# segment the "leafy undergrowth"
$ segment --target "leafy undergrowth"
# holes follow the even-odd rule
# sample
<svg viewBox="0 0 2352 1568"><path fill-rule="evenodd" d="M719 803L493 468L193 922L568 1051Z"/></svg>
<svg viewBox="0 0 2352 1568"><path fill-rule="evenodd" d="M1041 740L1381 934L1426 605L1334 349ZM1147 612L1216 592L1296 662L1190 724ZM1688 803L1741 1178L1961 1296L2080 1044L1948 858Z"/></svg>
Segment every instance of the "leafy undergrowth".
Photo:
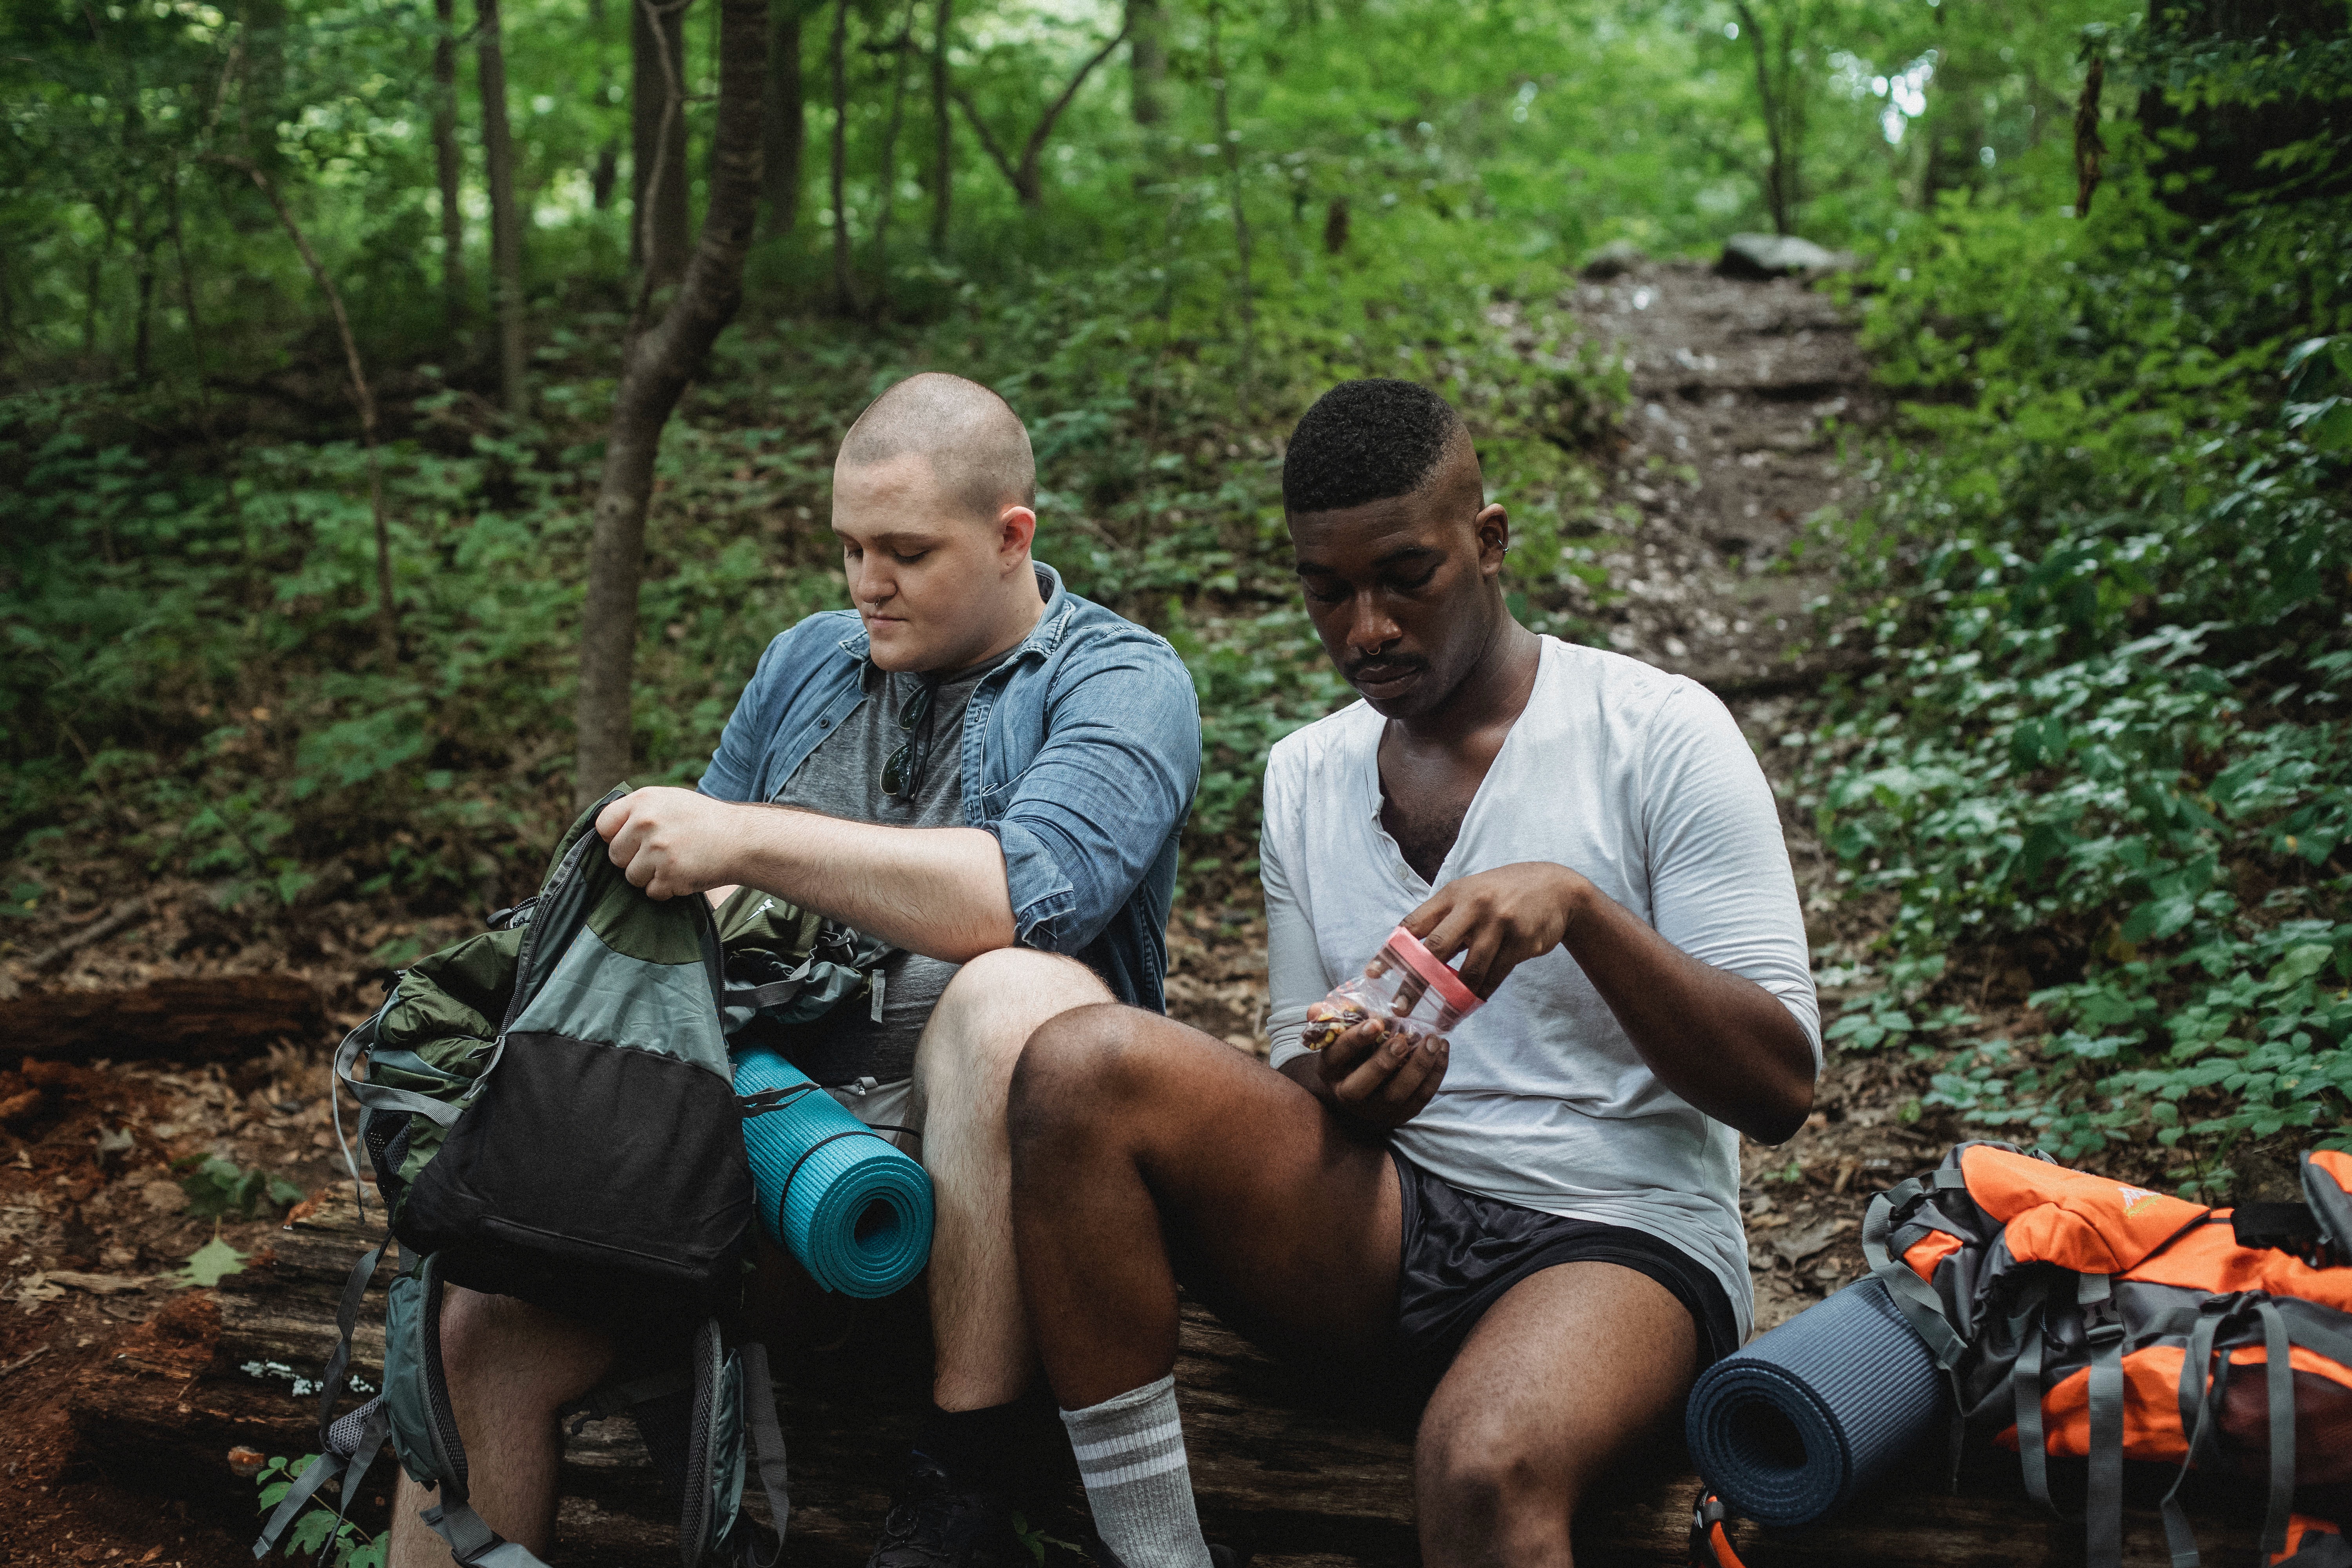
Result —
<svg viewBox="0 0 2352 1568"><path fill-rule="evenodd" d="M1918 1112L1950 1111L1965 1129L2040 1146L2062 1160L2142 1158L2185 1194L2226 1197L2250 1158L2347 1142L2352 1096L2352 712L2347 460L2352 453L2352 299L2341 205L2312 199L2192 227L2127 179L2090 221L1947 205L1937 231L1880 264L1865 337L1893 384L1911 394L1912 449L1878 458L1876 505L1833 533L1848 637L1868 647L1877 672L1833 698L1810 742L1804 799L1854 892L1887 906L1874 994L1832 1030L1845 1051L1904 1050L1935 1069ZM2024 1004L1986 1031L1981 997Z"/></svg>

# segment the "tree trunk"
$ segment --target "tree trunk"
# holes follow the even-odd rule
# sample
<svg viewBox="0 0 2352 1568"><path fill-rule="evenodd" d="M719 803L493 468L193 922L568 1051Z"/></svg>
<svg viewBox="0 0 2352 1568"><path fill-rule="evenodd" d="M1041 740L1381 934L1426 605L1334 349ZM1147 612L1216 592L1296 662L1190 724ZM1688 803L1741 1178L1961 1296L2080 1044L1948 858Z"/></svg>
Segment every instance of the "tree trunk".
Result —
<svg viewBox="0 0 2352 1568"><path fill-rule="evenodd" d="M970 94L959 89L954 90L955 100L965 110L983 150L1013 185L1023 206L1041 205L1043 195L1042 158L1054 127L1092 72L1115 50L1125 37L1125 21L1121 30L1082 64L1057 98L1048 106L1027 140L1016 163L995 139Z"/></svg>
<svg viewBox="0 0 2352 1568"><path fill-rule="evenodd" d="M1164 98L1167 67L1164 36L1164 14L1161 0L1126 0L1126 17L1129 40L1131 116L1138 125L1155 126L1164 121L1166 110Z"/></svg>
<svg viewBox="0 0 2352 1568"><path fill-rule="evenodd" d="M769 22L767 0L720 0L719 86L711 181L698 244L658 323L645 324L652 289L641 287L609 429L590 546L577 712L576 797L584 806L625 775L631 762L631 697L646 521L661 432L694 371L740 305L745 256L758 218Z"/></svg>
<svg viewBox="0 0 2352 1568"><path fill-rule="evenodd" d="M513 144L508 118L499 0L476 0L478 84L482 103L482 132L491 222L493 289L499 341L499 389L502 405L509 415L522 415L526 407L520 215L516 193Z"/></svg>
<svg viewBox="0 0 2352 1568"><path fill-rule="evenodd" d="M2099 133L2101 99L2105 62L2104 52L2093 52L2089 58L2086 79L2077 106L2074 124L2074 153L2079 187L2074 216L2079 219L2087 218L2096 189L2100 183L2105 148Z"/></svg>
<svg viewBox="0 0 2352 1568"><path fill-rule="evenodd" d="M439 196L439 216L443 249L442 285L446 329L454 333L465 320L467 301L464 260L464 219L461 203L462 161L457 134L456 0L435 0L436 32L433 62L434 91L431 121Z"/></svg>
<svg viewBox="0 0 2352 1568"><path fill-rule="evenodd" d="M897 182L895 157L897 142L903 123L907 58L910 46L916 0L907 0L898 34L892 42L887 55L892 63L891 92L880 159L879 193L875 227L873 309L877 315L884 310L888 293L888 235L894 210Z"/></svg>
<svg viewBox="0 0 2352 1568"><path fill-rule="evenodd" d="M796 228L806 130L802 46L802 0L772 0L772 26L766 94L763 105L763 172L764 236L789 236Z"/></svg>
<svg viewBox="0 0 2352 1568"><path fill-rule="evenodd" d="M224 1461L233 1447L292 1456L316 1448L317 1396L291 1381L318 1375L350 1265L383 1235L373 1203L363 1221L341 1184L294 1208L284 1228L217 1289L147 1294L161 1306L75 1382L67 1406L79 1460L99 1460L117 1480L209 1510L249 1515L255 1490ZM1205 1534L1293 1568L1403 1568L1418 1563L1412 1470L1413 1411L1312 1378L1255 1349L1194 1301L1182 1305L1174 1372L1191 1478ZM779 1418L792 1452L791 1560L795 1568L859 1568L889 1503L885 1489L925 1414L931 1359L919 1291L869 1304L824 1298L770 1339ZM1947 1492L1937 1451L1815 1527L1768 1533L1738 1525L1738 1552L1754 1568L2060 1568L2083 1562L2084 1531L2024 1496L2014 1455L1997 1449L1971 1456L1957 1494ZM639 1568L676 1552L676 1522L630 1420L585 1423L563 1442L557 1560L578 1568ZM1685 1568L1696 1478L1677 1447L1633 1456L1587 1489L1573 1533L1579 1560L1631 1568ZM2192 1476L2183 1496L2209 1562L2252 1561L2261 1493L2220 1468ZM2124 1562L2168 1561L2158 1503L2173 1470L2126 1465ZM352 1369L370 1385L380 1384L388 1258L358 1312ZM1051 1538L1084 1540L1083 1498L1073 1478L1027 1522ZM354 1512L363 1529L381 1529L392 1475L382 1458Z"/></svg>
<svg viewBox="0 0 2352 1568"><path fill-rule="evenodd" d="M847 82L847 37L850 0L836 0L834 23L829 41L828 66L834 114L830 147L830 195L833 223L834 310L846 315L856 309L850 241L845 209Z"/></svg>
<svg viewBox="0 0 2352 1568"><path fill-rule="evenodd" d="M650 0L632 0L632 55L633 206L631 259L646 285L660 289L680 282L688 268L690 255L686 123L684 116L684 5L691 0L675 0L675 10Z"/></svg>
<svg viewBox="0 0 2352 1568"><path fill-rule="evenodd" d="M600 144L590 174L593 208L600 213L610 208L617 179L617 137L608 134ZM589 12L592 34L596 40L600 56L604 47L607 12L605 0L590 0ZM596 103L601 114L611 102L612 74L608 66L600 66Z"/></svg>
<svg viewBox="0 0 2352 1568"><path fill-rule="evenodd" d="M152 240L141 244L136 252L134 340L132 360L133 376L143 383L149 374L152 348L152 303L155 263L154 249L161 237L160 234Z"/></svg>
<svg viewBox="0 0 2352 1568"><path fill-rule="evenodd" d="M1229 197L1236 241L1242 347L1240 405L1244 419L1247 420L1254 384L1255 321L1252 264L1252 237L1244 209L1243 172L1238 144L1231 125L1228 81L1222 54L1222 5L1213 0L1210 7L1210 68L1216 132L1227 163Z"/></svg>
<svg viewBox="0 0 2352 1568"><path fill-rule="evenodd" d="M1790 151L1784 143L1785 132L1781 104L1787 80L1776 84L1771 68L1771 47L1766 33L1747 0L1733 1L1753 54L1760 106L1768 140L1769 162L1765 184L1767 205L1777 234L1793 233L1793 174L1790 163Z"/></svg>
<svg viewBox="0 0 2352 1568"><path fill-rule="evenodd" d="M933 40L930 54L930 100L935 136L932 164L932 209L929 242L933 253L944 252L949 231L952 195L953 132L950 65L948 55L952 16L952 0L936 0Z"/></svg>

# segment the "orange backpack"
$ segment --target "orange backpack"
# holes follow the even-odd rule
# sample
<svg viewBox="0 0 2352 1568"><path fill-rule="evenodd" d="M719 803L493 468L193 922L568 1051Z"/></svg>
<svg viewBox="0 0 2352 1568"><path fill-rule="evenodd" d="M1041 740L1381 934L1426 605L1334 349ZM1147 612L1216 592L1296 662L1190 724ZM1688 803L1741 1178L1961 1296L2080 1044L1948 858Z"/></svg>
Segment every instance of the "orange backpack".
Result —
<svg viewBox="0 0 2352 1568"><path fill-rule="evenodd" d="M1873 1199L1863 1242L1874 1273L1952 1379L1958 1411L1969 1437L2017 1448L2029 1493L2048 1504L2047 1455L2088 1460L2085 1518L2089 1568L2118 1568L2121 1553L2122 1461L2126 1458L2200 1469L2232 1469L2266 1482L2265 1561L2352 1564L2352 1549L2334 1528L2295 1513L2298 1497L2311 1512L2339 1518L2352 1481L2352 1153L2315 1152L2302 1162L2305 1204L2211 1208L2072 1170L1997 1142L1958 1145L1939 1167ZM2174 1568L2194 1568L2200 1560L2174 1483L2162 1512Z"/></svg>

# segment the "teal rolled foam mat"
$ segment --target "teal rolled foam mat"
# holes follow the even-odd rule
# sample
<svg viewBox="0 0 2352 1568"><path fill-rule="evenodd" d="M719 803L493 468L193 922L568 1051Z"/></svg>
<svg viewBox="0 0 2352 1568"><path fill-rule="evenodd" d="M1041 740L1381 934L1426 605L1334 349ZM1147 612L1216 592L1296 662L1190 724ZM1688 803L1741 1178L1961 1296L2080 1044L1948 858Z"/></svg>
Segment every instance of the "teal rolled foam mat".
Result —
<svg viewBox="0 0 2352 1568"><path fill-rule="evenodd" d="M764 1230L828 1290L862 1300L888 1296L914 1280L927 1263L935 1216L930 1179L919 1163L876 1133L776 1053L760 1048L735 1057L734 1089L739 1097L766 1096L772 1108L748 1107L743 1131Z"/></svg>
<svg viewBox="0 0 2352 1568"><path fill-rule="evenodd" d="M1948 1387L1926 1347L1876 1281L1867 1279L1847 1287L1701 1373L1687 1401L1686 1444L1702 1479L1733 1512L1769 1527L1793 1527L1811 1523L1832 1512L1948 1431Z"/></svg>

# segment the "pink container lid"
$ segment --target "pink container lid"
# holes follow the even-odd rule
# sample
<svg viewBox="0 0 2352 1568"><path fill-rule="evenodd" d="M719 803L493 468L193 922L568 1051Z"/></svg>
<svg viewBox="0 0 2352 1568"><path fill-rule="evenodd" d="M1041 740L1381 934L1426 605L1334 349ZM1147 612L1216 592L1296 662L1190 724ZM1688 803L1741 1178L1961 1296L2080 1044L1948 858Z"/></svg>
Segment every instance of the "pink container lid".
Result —
<svg viewBox="0 0 2352 1568"><path fill-rule="evenodd" d="M1409 968L1433 989L1447 1007L1465 1016L1484 1002L1464 984L1455 971L1432 954L1422 941L1402 924L1391 933L1385 945L1394 950Z"/></svg>

